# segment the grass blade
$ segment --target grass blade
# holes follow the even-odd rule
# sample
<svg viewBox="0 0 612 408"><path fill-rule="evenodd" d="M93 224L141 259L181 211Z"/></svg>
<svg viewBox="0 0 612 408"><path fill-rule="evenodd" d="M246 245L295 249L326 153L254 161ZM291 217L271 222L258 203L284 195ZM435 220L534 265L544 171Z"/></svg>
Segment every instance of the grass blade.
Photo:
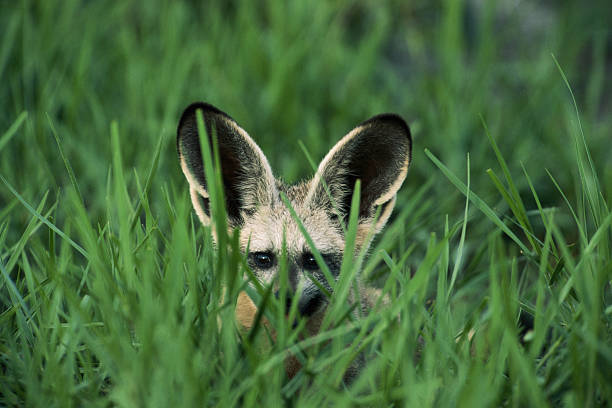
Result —
<svg viewBox="0 0 612 408"><path fill-rule="evenodd" d="M54 125L50 117L47 112L46 116L50 127L58 148L59 152L69 176L71 183L77 194L77 195L81 202L85 202L84 201L73 170L71 165L64 153L61 142Z"/></svg>
<svg viewBox="0 0 612 408"><path fill-rule="evenodd" d="M28 112L24 110L18 117L4 134L0 138L0 151L3 149L17 132L18 130L27 118Z"/></svg>
<svg viewBox="0 0 612 408"><path fill-rule="evenodd" d="M470 196L470 157L468 152L466 160L467 171L466 169L467 176L466 198L464 214L459 245L457 251L457 255L451 276L451 279L448 288L447 297L449 297L452 292L461 264L464 248L466 233Z"/></svg>
<svg viewBox="0 0 612 408"><path fill-rule="evenodd" d="M473 204L488 218L519 246L524 253L529 256L533 256L533 254L511 230L500 219L490 207L481 199L475 194L473 192L468 195L466 185L462 182L441 162L427 149L424 150L426 154L451 182L458 189L467 197L469 196Z"/></svg>
<svg viewBox="0 0 612 408"><path fill-rule="evenodd" d="M0 179L11 192L22 204L28 211L51 229L70 244L74 248L86 258L88 258L87 252L56 226L50 222L38 212L27 203L8 182L1 174Z"/></svg>

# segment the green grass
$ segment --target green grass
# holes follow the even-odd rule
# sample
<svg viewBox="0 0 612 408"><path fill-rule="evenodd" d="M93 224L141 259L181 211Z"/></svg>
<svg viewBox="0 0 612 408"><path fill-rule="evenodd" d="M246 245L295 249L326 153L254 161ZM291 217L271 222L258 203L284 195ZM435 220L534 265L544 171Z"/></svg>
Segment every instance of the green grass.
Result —
<svg viewBox="0 0 612 408"><path fill-rule="evenodd" d="M0 406L395 406L608 406L612 400L612 228L611 107L609 2L553 4L448 1L332 2L178 2L155 0L148 3L20 0L2 4L0 23ZM175 130L181 110L194 100L205 100L228 112L251 134L269 158L276 173L291 182L312 174L312 167L341 136L361 121L382 111L398 112L410 122L414 141L413 161L393 216L366 259L347 257L325 331L306 340L282 318L282 305L262 285L246 286L250 279L235 236L224 236L214 251L210 231L198 225L176 157ZM391 299L390 307L356 320L345 297L361 262L361 276L383 289ZM233 303L242 289L262 305L260 323L248 334L235 329ZM348 389L341 384L342 372L360 352L370 361L357 381ZM305 368L293 379L286 378L283 363L289 352L301 360ZM533 331L520 332L519 314L533 316ZM264 317L276 327L277 341L270 345ZM348 246L355 231L354 218L347 228Z"/></svg>

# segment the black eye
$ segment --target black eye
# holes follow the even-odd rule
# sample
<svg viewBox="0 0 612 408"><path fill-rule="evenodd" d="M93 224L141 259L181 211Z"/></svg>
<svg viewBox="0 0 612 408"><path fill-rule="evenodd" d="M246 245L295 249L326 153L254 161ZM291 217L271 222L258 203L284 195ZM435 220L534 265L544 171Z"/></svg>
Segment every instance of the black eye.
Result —
<svg viewBox="0 0 612 408"><path fill-rule="evenodd" d="M304 269L311 271L315 271L319 269L319 267L313 254L311 253L304 253L302 259L302 265Z"/></svg>
<svg viewBox="0 0 612 408"><path fill-rule="evenodd" d="M275 260L274 255L269 252L256 252L249 254L249 257L253 266L259 269L268 269L274 266Z"/></svg>

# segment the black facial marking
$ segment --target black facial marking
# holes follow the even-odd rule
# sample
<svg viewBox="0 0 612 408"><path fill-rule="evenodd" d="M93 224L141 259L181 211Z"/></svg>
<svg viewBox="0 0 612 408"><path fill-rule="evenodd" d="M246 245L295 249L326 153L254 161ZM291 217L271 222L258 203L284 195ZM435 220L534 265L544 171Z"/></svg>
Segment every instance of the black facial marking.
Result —
<svg viewBox="0 0 612 408"><path fill-rule="evenodd" d="M323 260L329 269L331 273L335 276L339 273L342 260L342 254L321 254ZM299 262L300 262L302 268L308 271L313 272L319 271L320 269L315 257L312 253L307 251L303 253Z"/></svg>
<svg viewBox="0 0 612 408"><path fill-rule="evenodd" d="M313 254L309 252L307 252L303 254L302 259L302 264L303 268L309 271L315 271L319 269L319 267Z"/></svg>
<svg viewBox="0 0 612 408"><path fill-rule="evenodd" d="M276 265L276 259L273 253L266 251L256 252L249 253L248 257L249 263L252 268L261 269L266 270L264 269L269 269Z"/></svg>

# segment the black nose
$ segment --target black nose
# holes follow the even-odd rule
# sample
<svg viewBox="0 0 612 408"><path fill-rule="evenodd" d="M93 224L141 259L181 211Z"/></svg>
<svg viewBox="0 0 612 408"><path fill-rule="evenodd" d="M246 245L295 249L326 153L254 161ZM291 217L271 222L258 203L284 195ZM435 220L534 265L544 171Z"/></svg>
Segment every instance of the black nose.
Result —
<svg viewBox="0 0 612 408"><path fill-rule="evenodd" d="M319 310L320 305L321 305L324 298L321 294L317 292L316 294L305 301L300 300L298 307L299 314L305 317L309 317Z"/></svg>
<svg viewBox="0 0 612 408"><path fill-rule="evenodd" d="M300 315L304 317L309 317L313 315L319 308L324 298L321 293L315 293L313 297L307 298L300 298L297 310ZM286 296L285 312L288 316L292 303L292 295L287 291ZM277 290L274 295L278 299L280 298L280 294Z"/></svg>

